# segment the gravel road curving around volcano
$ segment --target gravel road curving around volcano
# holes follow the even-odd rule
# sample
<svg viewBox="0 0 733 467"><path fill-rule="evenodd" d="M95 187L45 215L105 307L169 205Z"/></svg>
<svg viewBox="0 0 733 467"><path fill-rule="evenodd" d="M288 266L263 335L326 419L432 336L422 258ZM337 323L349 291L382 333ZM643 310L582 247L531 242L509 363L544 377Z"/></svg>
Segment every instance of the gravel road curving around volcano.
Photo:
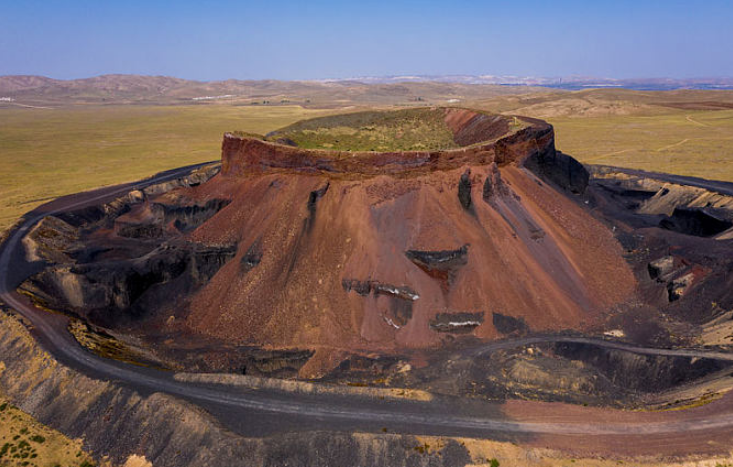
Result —
<svg viewBox="0 0 733 467"><path fill-rule="evenodd" d="M702 443L720 433L730 433L733 428L733 398L727 396L705 407L681 412L653 413L631 412L543 403L521 402L521 416L512 410L518 404L481 402L439 397L427 402L400 400L377 400L353 395L325 396L266 391L250 391L212 384L192 384L175 380L172 373L134 366L98 357L80 347L66 330L66 319L35 308L14 290L22 274L18 265L22 238L42 217L110 198L130 190L180 177L190 171L191 167L165 173L142 182L62 198L29 213L24 223L14 230L0 249L0 298L33 324L33 334L48 352L65 365L96 378L111 380L144 393L161 392L183 399L203 407L235 431L247 431L236 421L255 416L268 421L269 429L280 432L313 428L346 431L376 431L389 426L390 431L419 434L454 435L495 438L510 435L529 440L546 438L549 445L558 437L572 439L578 436L594 438L594 444L612 446L629 435L642 444L684 434L688 440L698 439ZM496 350L538 343L559 342L584 343L642 354L709 358L733 361L733 354L695 350L644 348L608 340L582 337L546 336L493 342L472 351L477 355Z"/></svg>

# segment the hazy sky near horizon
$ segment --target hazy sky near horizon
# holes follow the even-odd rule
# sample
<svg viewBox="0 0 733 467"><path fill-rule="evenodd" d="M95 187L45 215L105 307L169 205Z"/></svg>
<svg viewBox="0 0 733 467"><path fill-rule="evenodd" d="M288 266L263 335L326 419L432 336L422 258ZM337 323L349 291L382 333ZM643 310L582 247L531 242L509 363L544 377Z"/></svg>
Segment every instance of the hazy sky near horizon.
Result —
<svg viewBox="0 0 733 467"><path fill-rule="evenodd" d="M114 73L165 75L202 80L237 79L307 79L416 74L422 75L481 74L533 76L565 76L573 74L621 78L642 77L733 77L733 1L621 0L614 1L536 0L510 1L386 1L284 0L256 1L154 1L23 0L5 2L0 12L0 74L32 74L67 79Z"/></svg>

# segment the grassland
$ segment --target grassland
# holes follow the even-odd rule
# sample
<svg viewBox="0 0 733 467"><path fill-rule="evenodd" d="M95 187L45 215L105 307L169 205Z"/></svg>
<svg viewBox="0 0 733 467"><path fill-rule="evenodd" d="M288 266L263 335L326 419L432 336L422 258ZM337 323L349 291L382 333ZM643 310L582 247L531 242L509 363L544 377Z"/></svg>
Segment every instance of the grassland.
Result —
<svg viewBox="0 0 733 467"><path fill-rule="evenodd" d="M585 163L612 165L728 181L733 181L733 92L683 90L663 92L642 92L619 89L592 89L578 92L551 92L497 97L468 103L476 107L499 113L530 116L547 120L555 126L558 148Z"/></svg>
<svg viewBox="0 0 733 467"><path fill-rule="evenodd" d="M312 116L323 115L324 111L308 110L295 106L261 107L249 106L97 106L48 109L0 108L0 232L14 223L19 216L41 203L59 196L97 187L140 179L159 171L194 163L215 160L220 157L220 144L223 131L238 129L261 134Z"/></svg>
<svg viewBox="0 0 733 467"><path fill-rule="evenodd" d="M95 465L91 457L82 448L82 440L72 440L58 432L38 423L32 417L13 406L0 396L0 465L10 467L20 466L37 467L57 466L68 467L76 466L91 467Z"/></svg>
<svg viewBox="0 0 733 467"><path fill-rule="evenodd" d="M608 116L581 118L565 117L547 118L556 128L558 148L585 163L611 165L660 172L672 173L733 182L733 110L695 111L670 110L666 113L652 116Z"/></svg>

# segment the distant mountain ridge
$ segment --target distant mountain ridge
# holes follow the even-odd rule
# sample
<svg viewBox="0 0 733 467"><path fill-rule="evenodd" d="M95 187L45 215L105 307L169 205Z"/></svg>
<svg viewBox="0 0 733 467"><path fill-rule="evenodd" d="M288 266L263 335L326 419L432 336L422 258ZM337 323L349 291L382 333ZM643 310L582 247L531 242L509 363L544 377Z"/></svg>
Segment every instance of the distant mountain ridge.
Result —
<svg viewBox="0 0 733 467"><path fill-rule="evenodd" d="M0 93L20 93L35 90L53 90L57 92L67 92L96 90L100 91L133 92L147 94L160 94L175 93L183 89L192 91L225 90L256 87L265 88L275 83L281 84L287 87L287 81L262 80L258 81L230 80L205 82L165 76L154 76L114 74L86 78L67 80L60 80L38 76L18 75L0 76Z"/></svg>
<svg viewBox="0 0 733 467"><path fill-rule="evenodd" d="M83 79L61 80L37 76L0 76L0 102L42 105L129 103L175 104L194 103L228 100L238 104L277 104L348 105L401 104L431 99L443 102L450 99L482 98L518 92L495 85L480 85L423 81L418 82L363 83L350 80L292 81L264 80L251 80L197 81L164 76L106 75ZM521 92L533 92L529 87Z"/></svg>
<svg viewBox="0 0 733 467"><path fill-rule="evenodd" d="M653 91L674 90L733 90L733 78L687 79L633 79L622 80L586 77L547 78L483 75L465 75L365 77L303 81L249 80L198 81L165 76L151 76L112 74L80 79L60 80L41 76L21 75L0 76L0 106L49 106L85 104L174 104L227 103L238 105L296 105L318 107L368 106L381 105L442 105L509 95L531 94L541 91L591 90L592 88Z"/></svg>
<svg viewBox="0 0 733 467"><path fill-rule="evenodd" d="M347 86L354 85L421 83L435 83L477 85L532 86L559 88L572 88L615 87L631 89L646 88L650 90L667 89L733 89L733 78L694 78L686 79L664 78L642 78L622 79L581 76L555 77L544 77L505 75L414 75L368 76L311 80L243 80L235 79L208 81L191 80L166 76L157 76L122 74L108 74L87 78L64 80L32 75L10 75L0 76L0 93L10 93L45 87L57 87L70 89L87 87L97 89L117 90L132 89L164 92L182 88L197 87L203 89L267 88L278 87L285 89L289 87L306 85L317 86L338 84Z"/></svg>

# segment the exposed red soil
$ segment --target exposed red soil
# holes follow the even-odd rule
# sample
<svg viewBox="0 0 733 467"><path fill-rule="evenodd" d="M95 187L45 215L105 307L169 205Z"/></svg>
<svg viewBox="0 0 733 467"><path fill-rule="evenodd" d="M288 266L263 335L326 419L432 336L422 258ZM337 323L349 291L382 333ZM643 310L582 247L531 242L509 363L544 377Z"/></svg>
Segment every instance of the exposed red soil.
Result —
<svg viewBox="0 0 733 467"><path fill-rule="evenodd" d="M447 110L446 121L457 135L468 125L484 129L487 142L452 151L394 153L313 151L228 135L223 140L222 173L204 185L175 192L193 200L231 199L231 203L188 235L194 242L238 244L238 254L190 299L190 311L184 325L195 332L241 344L280 348L321 349L303 371L312 375L334 364L333 352L346 349L353 352L389 351L438 345L454 336L430 327L437 313L483 312L488 318L469 332L477 338L490 339L501 337L490 321L492 312L523 318L533 331L589 328L598 320L599 312L631 295L636 282L610 232L581 208L521 166L530 154L554 155L554 137L551 125L528 119L526 128L507 134L505 120L496 124L507 136L497 139L496 126L476 123L476 112ZM467 261L450 270L450 284L408 259L407 250L438 252L457 250L467 245ZM462 178L470 182L470 206L464 205L457 194ZM485 195L484 182L490 176L494 192ZM250 264L249 257L257 257L257 264Z"/></svg>
<svg viewBox="0 0 733 467"><path fill-rule="evenodd" d="M636 425L674 423L681 425L689 425L689 431L681 430L676 433L654 433L619 435L597 434L592 432L582 435L541 435L528 440L528 444L540 447L552 447L579 456L586 456L612 453L617 456L649 456L658 457L660 453L670 456L688 456L692 453L712 455L717 454L728 455L733 447L733 429L727 428L701 429L703 421L728 412L733 402L733 395L729 393L720 399L703 406L679 411L648 412L644 411L632 412L580 406L570 404L521 401L514 400L506 402L503 407L504 414L519 422L524 421L536 423L576 423L580 425L632 426Z"/></svg>

